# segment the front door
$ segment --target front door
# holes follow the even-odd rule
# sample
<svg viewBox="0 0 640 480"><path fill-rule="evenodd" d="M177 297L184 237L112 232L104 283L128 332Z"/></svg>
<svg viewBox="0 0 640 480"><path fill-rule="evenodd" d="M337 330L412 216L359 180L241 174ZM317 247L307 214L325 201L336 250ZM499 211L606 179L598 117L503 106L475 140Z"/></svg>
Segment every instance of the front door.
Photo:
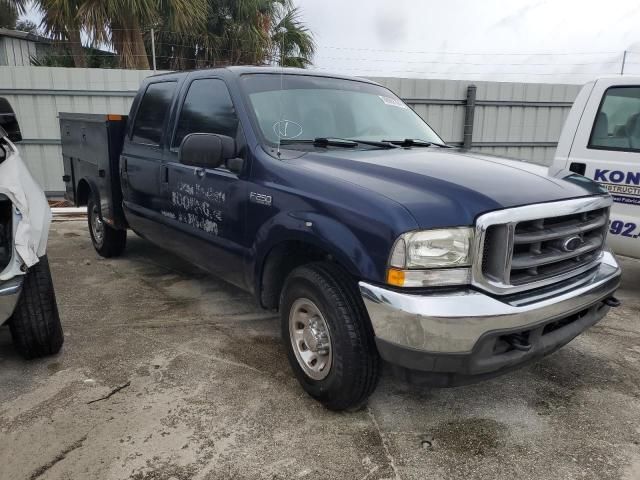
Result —
<svg viewBox="0 0 640 480"><path fill-rule="evenodd" d="M236 113L226 85L222 80L214 78L198 78L187 85L187 93L183 104L177 114L176 126L166 164L168 184L164 215L169 223L182 232L183 251L182 255L218 276L244 288L243 264L245 255L244 240L244 223L247 193L247 183L242 177L228 170L225 165L211 169L182 164L179 160L179 147L184 137L191 133L217 133L241 140Z"/></svg>
<svg viewBox="0 0 640 480"><path fill-rule="evenodd" d="M611 213L608 243L616 253L640 258L640 85L626 85L607 87L597 83L591 96L602 100L588 105L582 118L595 118L593 123L581 122L571 153L570 163L581 163L585 165L585 176L592 179L606 187L615 201Z"/></svg>

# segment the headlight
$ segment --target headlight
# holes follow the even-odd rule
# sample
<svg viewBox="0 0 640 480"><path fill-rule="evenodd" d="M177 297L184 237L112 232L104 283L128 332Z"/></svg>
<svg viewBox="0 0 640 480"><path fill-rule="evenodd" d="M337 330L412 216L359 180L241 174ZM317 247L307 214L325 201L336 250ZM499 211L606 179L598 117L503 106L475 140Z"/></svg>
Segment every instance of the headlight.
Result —
<svg viewBox="0 0 640 480"><path fill-rule="evenodd" d="M469 267L471 263L471 246L473 238L473 228L467 227L446 228L411 232L402 235L395 243L390 256L387 278L388 283L398 286L413 287L436 285L457 285L469 283L470 275L470 269L461 267Z"/></svg>
<svg viewBox="0 0 640 480"><path fill-rule="evenodd" d="M402 235L395 243L390 259L390 266L398 268L437 268L463 266L470 266L470 247L473 236L473 229L466 227L439 229L411 232Z"/></svg>

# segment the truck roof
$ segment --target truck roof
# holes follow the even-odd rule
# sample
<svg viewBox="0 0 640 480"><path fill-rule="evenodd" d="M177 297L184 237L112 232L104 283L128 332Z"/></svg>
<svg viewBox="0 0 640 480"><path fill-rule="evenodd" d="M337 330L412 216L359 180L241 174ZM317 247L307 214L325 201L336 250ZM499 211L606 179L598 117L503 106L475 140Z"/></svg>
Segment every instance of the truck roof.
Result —
<svg viewBox="0 0 640 480"><path fill-rule="evenodd" d="M378 83L368 79L360 77L349 76L330 72L310 70L300 68L286 67L254 66L229 66L227 67L191 70L176 72L167 72L154 75L146 78L151 79L164 76L185 76L191 73L196 72L200 73L205 72L230 72L238 76L245 74L280 74L316 76L349 80L354 80L379 85Z"/></svg>

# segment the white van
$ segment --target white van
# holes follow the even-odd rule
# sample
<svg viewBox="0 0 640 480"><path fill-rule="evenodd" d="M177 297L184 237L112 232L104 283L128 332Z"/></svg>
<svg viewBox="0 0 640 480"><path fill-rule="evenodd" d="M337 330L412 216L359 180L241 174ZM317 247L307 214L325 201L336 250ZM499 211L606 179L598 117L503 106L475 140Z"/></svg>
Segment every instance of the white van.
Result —
<svg viewBox="0 0 640 480"><path fill-rule="evenodd" d="M610 192L614 200L610 221L608 244L617 254L640 258L640 77L619 76L603 78L587 83L578 95L563 127L552 168L565 168L598 182Z"/></svg>

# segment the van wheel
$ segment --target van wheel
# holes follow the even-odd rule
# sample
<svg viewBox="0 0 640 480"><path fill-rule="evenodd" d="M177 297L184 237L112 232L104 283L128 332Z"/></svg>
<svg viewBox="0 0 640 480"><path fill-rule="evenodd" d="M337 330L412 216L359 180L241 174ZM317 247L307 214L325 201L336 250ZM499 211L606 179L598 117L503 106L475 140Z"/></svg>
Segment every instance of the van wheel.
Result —
<svg viewBox="0 0 640 480"><path fill-rule="evenodd" d="M98 254L106 258L121 256L125 249L126 245L127 234L126 230L118 230L111 227L103 221L99 204L92 195L88 202L87 214L89 229L93 245Z"/></svg>
<svg viewBox="0 0 640 480"><path fill-rule="evenodd" d="M57 353L61 349L64 339L63 332L59 316L55 294L47 257L43 255L38 263L32 266L25 275L21 294L9 324L14 344L19 353L28 359L40 357Z"/></svg>
<svg viewBox="0 0 640 480"><path fill-rule="evenodd" d="M380 374L380 359L375 345L373 332L363 303L350 276L337 266L328 262L319 262L296 268L287 278L281 295L280 306L282 333L290 364L298 380L306 392L330 410L356 409L364 404L377 385Z"/></svg>

